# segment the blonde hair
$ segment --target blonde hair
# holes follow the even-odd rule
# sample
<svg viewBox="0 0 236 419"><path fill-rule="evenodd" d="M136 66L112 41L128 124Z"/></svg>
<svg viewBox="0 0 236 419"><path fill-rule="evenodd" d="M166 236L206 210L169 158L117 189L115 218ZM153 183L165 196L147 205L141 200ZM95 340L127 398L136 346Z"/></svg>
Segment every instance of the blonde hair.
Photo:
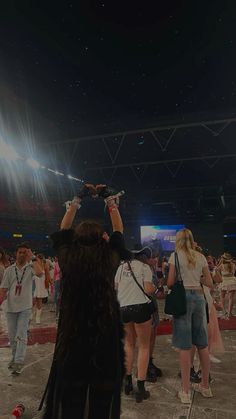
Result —
<svg viewBox="0 0 236 419"><path fill-rule="evenodd" d="M194 241L192 233L189 229L181 229L176 235L176 251L183 251L185 254L189 265L195 266L196 264L196 253L194 250Z"/></svg>

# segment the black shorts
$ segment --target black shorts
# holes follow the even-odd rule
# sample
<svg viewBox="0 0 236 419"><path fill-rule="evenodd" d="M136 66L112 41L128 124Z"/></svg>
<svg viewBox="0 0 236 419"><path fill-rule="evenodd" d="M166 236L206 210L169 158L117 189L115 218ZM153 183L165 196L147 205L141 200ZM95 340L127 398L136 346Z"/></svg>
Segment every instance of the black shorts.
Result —
<svg viewBox="0 0 236 419"><path fill-rule="evenodd" d="M125 306L120 308L122 321L124 323L134 322L135 323L143 323L151 319L150 309L148 303L143 303L145 304L140 304Z"/></svg>

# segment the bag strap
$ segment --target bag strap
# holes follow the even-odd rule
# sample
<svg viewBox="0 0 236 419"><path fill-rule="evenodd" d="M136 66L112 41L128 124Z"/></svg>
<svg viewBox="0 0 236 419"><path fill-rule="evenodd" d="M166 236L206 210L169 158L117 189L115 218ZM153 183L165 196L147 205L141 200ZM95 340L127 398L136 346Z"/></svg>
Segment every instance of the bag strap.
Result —
<svg viewBox="0 0 236 419"><path fill-rule="evenodd" d="M176 282L184 283L183 282L183 281L180 270L179 260L177 252L175 252L175 266L176 278Z"/></svg>
<svg viewBox="0 0 236 419"><path fill-rule="evenodd" d="M132 276L137 285L146 297L151 301L152 301L152 300L149 295L145 292L144 288L141 286L137 280L137 279L132 269L131 265L129 261L127 261L128 266Z"/></svg>

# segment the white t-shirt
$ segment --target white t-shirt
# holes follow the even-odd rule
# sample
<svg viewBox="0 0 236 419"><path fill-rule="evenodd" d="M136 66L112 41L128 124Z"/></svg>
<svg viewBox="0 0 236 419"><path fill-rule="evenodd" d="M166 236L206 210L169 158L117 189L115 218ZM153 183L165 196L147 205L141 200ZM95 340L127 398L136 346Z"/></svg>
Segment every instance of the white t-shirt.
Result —
<svg viewBox="0 0 236 419"><path fill-rule="evenodd" d="M179 262L180 267L180 271L182 278L185 289L186 288L195 289L193 288L199 289L201 288L200 281L201 277L203 273L203 268L208 266L206 258L200 253L196 251L194 251L196 259L196 265L194 266L188 264L188 261L186 256L184 252L182 251L177 251ZM172 253L170 257L169 262L170 264L175 265L175 253Z"/></svg>
<svg viewBox="0 0 236 419"><path fill-rule="evenodd" d="M0 288L5 288L8 290L7 299L7 312L20 312L32 308L32 286L34 271L31 263L24 265L21 269L14 264L6 268ZM20 295L16 293L17 277L15 269L17 270L18 278L22 280L21 285L22 287Z"/></svg>
<svg viewBox="0 0 236 419"><path fill-rule="evenodd" d="M117 296L121 307L138 304L142 304L146 303L150 301L141 290L136 283L129 269L128 265L125 261L118 269L115 278L115 282L118 292ZM148 265L141 262L137 260L130 261L130 265L139 284L144 288L144 282L148 282L152 283L152 273L151 269Z"/></svg>
<svg viewBox="0 0 236 419"><path fill-rule="evenodd" d="M49 270L49 274L51 279L53 279L54 275L54 272L55 262L53 262L49 259L46 259L46 263L48 264Z"/></svg>

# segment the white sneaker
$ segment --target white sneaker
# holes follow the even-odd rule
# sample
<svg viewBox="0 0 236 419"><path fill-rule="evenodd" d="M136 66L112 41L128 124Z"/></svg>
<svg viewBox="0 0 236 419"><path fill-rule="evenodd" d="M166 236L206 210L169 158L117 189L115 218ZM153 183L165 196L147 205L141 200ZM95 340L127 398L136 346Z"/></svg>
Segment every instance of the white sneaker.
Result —
<svg viewBox="0 0 236 419"><path fill-rule="evenodd" d="M193 388L196 392L200 393L203 397L208 398L212 398L213 396L212 392L210 388L211 387L205 388L200 385L202 384L193 384Z"/></svg>
<svg viewBox="0 0 236 419"><path fill-rule="evenodd" d="M186 404L190 404L191 402L191 400L190 393L186 393L182 390L181 389L178 393L178 397L181 401L181 403Z"/></svg>
<svg viewBox="0 0 236 419"><path fill-rule="evenodd" d="M209 354L210 361L213 363L217 363L215 364L221 363L221 360L217 358L211 354Z"/></svg>

